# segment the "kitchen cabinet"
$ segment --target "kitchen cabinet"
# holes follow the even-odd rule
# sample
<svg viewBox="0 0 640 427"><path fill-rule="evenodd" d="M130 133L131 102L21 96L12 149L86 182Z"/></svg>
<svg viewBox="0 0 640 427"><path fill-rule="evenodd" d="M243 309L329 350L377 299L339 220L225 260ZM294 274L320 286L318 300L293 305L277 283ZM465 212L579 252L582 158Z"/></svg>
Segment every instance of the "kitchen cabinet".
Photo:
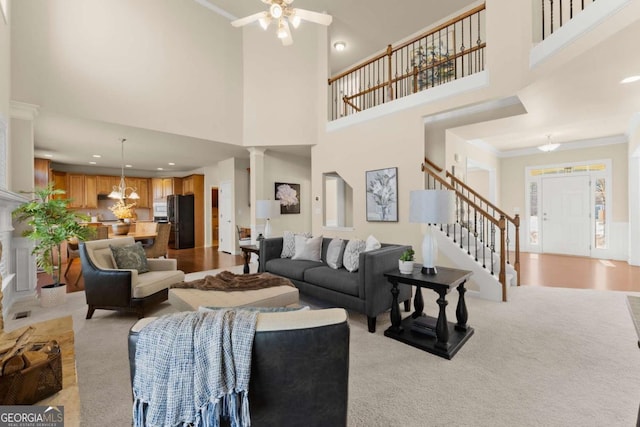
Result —
<svg viewBox="0 0 640 427"><path fill-rule="evenodd" d="M68 179L67 198L71 199L69 206L71 208L97 208L97 180L95 176L92 176L80 174L68 174Z"/></svg>
<svg viewBox="0 0 640 427"><path fill-rule="evenodd" d="M66 194L67 189L67 173L58 171L52 171L52 180L55 189L64 190ZM57 199L63 199L67 198L67 194L55 195L54 198Z"/></svg>
<svg viewBox="0 0 640 427"><path fill-rule="evenodd" d="M138 195L139 195L140 199L136 200L136 207L141 208L150 208L151 206L149 190L149 178L126 178L126 182L129 187L135 188Z"/></svg>
<svg viewBox="0 0 640 427"><path fill-rule="evenodd" d="M96 177L96 190L97 194L102 195L106 195L110 194L113 189L114 181L114 176L104 176L100 175Z"/></svg>
<svg viewBox="0 0 640 427"><path fill-rule="evenodd" d="M36 188L44 188L48 186L50 181L53 181L51 173L50 166L51 161L48 159L34 158L34 183Z"/></svg>
<svg viewBox="0 0 640 427"><path fill-rule="evenodd" d="M178 194L182 194L182 178L152 178L152 191L154 200L159 199L165 199L169 195Z"/></svg>

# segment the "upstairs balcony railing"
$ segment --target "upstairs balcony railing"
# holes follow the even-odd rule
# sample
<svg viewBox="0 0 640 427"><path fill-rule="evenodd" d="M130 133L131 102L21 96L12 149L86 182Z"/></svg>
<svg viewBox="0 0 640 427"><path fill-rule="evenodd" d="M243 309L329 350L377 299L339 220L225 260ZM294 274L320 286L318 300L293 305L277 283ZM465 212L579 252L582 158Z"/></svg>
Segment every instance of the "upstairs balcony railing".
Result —
<svg viewBox="0 0 640 427"><path fill-rule="evenodd" d="M483 4L422 34L395 47L388 45L387 50L363 63L329 79L329 120L334 120L467 76L484 70L485 64L486 35L485 26L485 5Z"/></svg>
<svg viewBox="0 0 640 427"><path fill-rule="evenodd" d="M534 0L540 2L541 6L541 15L542 35L541 39L544 40L572 19L587 7L597 0Z"/></svg>

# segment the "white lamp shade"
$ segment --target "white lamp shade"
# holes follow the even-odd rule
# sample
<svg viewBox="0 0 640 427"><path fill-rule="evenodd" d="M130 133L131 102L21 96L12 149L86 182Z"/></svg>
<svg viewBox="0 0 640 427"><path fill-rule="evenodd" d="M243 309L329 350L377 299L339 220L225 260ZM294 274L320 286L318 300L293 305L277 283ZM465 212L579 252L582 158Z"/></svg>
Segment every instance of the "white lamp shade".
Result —
<svg viewBox="0 0 640 427"><path fill-rule="evenodd" d="M280 216L280 202L276 200L256 200L256 219L266 219L278 217Z"/></svg>
<svg viewBox="0 0 640 427"><path fill-rule="evenodd" d="M448 190L416 190L410 192L410 211L409 222L414 223L439 224L449 224L455 222L456 199L455 192Z"/></svg>

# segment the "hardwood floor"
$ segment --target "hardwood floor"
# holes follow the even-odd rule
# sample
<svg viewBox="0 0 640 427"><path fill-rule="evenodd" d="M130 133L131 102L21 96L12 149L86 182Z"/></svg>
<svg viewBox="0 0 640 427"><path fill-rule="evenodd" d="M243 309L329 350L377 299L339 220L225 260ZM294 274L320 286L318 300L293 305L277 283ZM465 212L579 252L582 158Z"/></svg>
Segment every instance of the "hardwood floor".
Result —
<svg viewBox="0 0 640 427"><path fill-rule="evenodd" d="M549 254L521 253L521 285L526 286L540 286L607 290L626 291L640 291L640 267L630 266L625 262ZM223 253L212 247L191 249L169 250L169 257L177 259L178 267L186 273L227 267L243 264L242 256ZM76 287L72 285L80 271L80 263L78 259L73 263L65 280L68 284L68 293L84 289L84 283L82 277ZM39 275L38 286L49 283L46 278Z"/></svg>

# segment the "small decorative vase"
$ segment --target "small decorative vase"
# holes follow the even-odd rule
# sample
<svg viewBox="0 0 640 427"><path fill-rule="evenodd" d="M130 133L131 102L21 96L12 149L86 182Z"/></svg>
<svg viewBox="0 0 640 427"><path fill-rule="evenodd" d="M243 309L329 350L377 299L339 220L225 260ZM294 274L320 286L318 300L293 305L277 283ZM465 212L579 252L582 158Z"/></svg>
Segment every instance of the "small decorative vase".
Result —
<svg viewBox="0 0 640 427"><path fill-rule="evenodd" d="M129 233L130 229L130 224L128 223L118 221L117 223L112 224L112 228L114 236L115 235L125 235Z"/></svg>
<svg viewBox="0 0 640 427"><path fill-rule="evenodd" d="M399 260L399 267L400 273L405 274L412 274L413 270L414 261L405 261Z"/></svg>

